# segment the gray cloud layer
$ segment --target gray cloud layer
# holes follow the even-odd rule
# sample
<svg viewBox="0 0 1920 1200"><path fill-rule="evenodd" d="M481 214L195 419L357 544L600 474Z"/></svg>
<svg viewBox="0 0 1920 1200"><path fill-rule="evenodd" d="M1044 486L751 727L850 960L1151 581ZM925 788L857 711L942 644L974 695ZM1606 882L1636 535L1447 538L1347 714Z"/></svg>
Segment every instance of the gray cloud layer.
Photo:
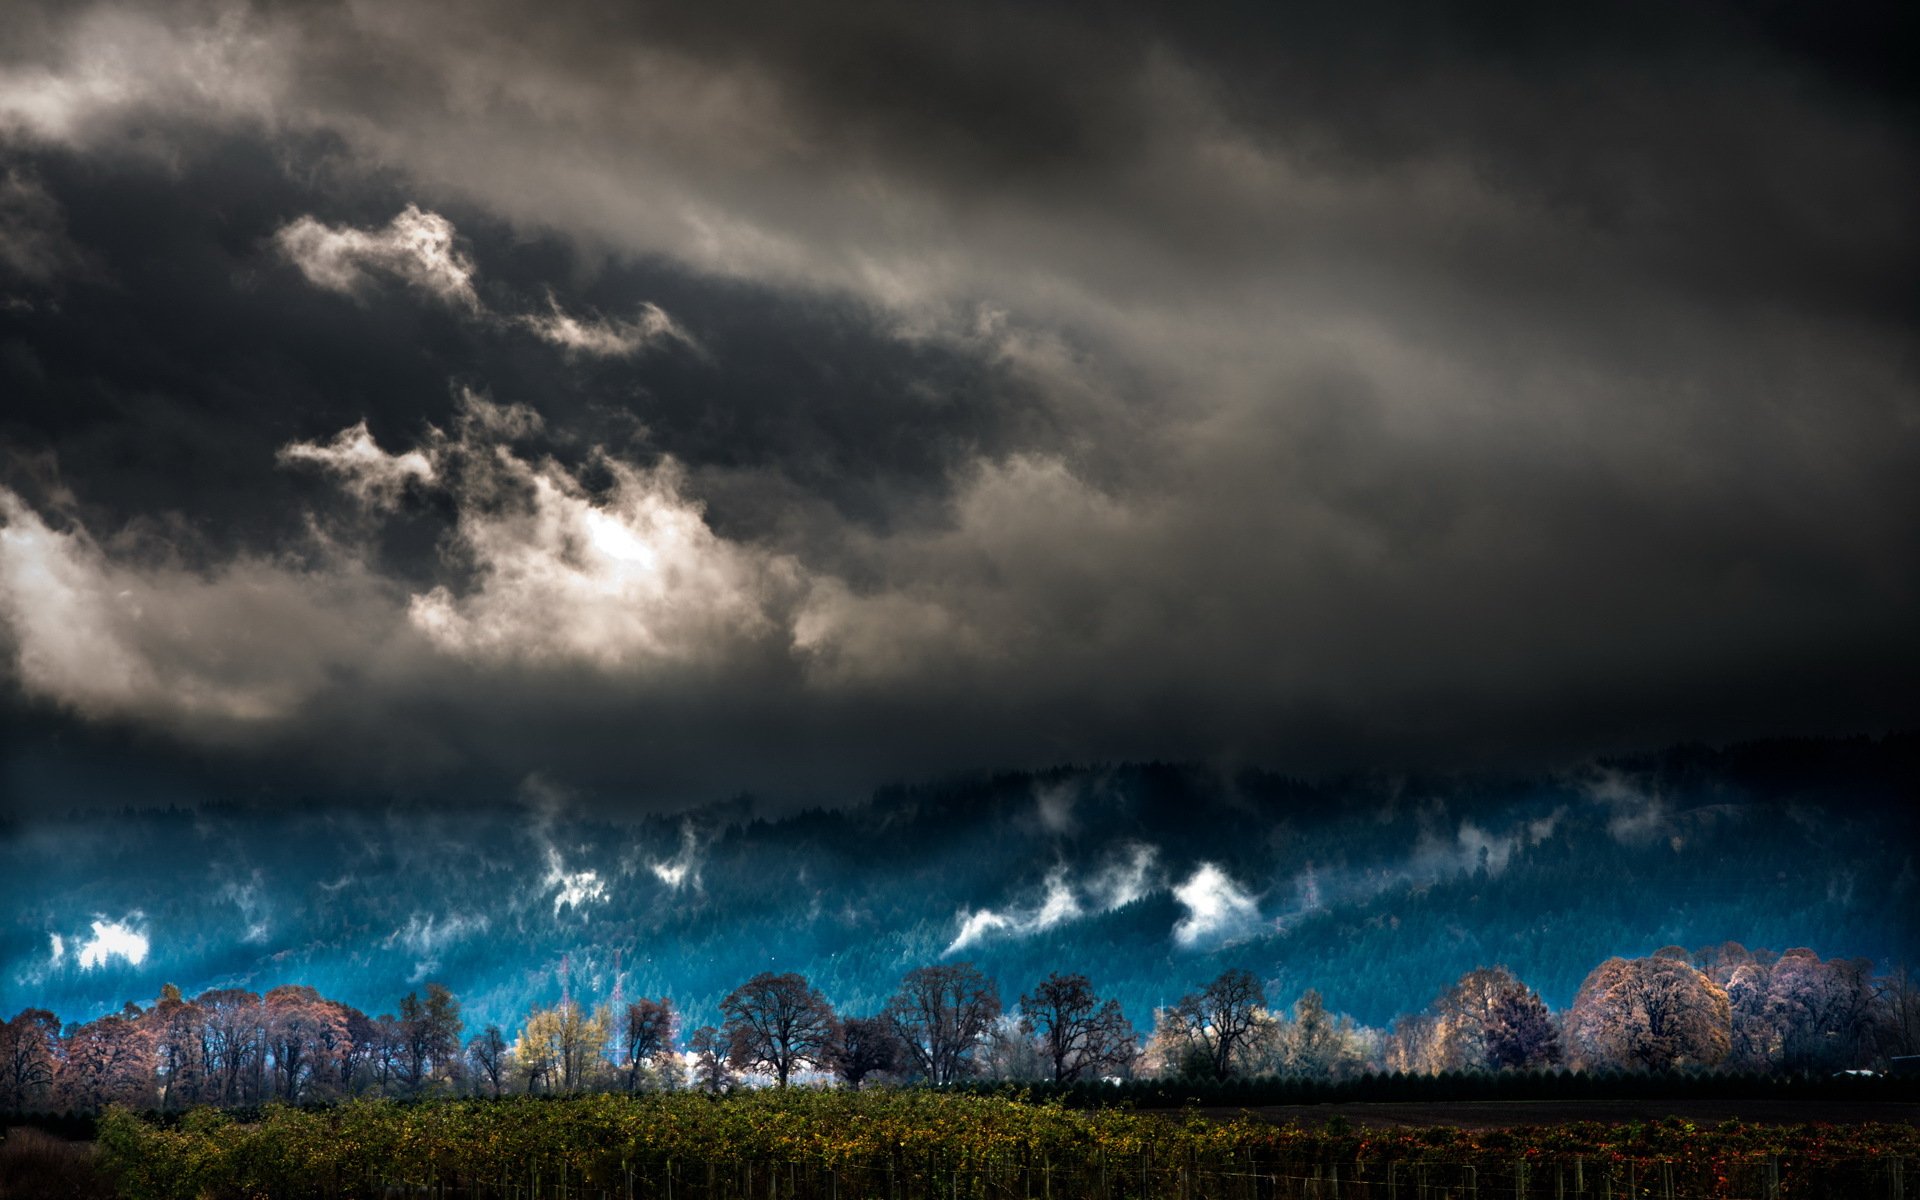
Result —
<svg viewBox="0 0 1920 1200"><path fill-rule="evenodd" d="M1296 765L1536 760L1636 742L1912 723L1920 593L1914 107L1887 55L1911 18L1868 5L1802 18L1736 8L1613 5L1605 13L1222 7L1185 17L1049 6L477 5L450 22L439 6L405 3L25 6L0 60L0 355L11 462L0 546L0 606L24 700L276 761L315 760L356 779L543 774L637 794L842 786L890 773L1116 756L1239 756Z"/></svg>

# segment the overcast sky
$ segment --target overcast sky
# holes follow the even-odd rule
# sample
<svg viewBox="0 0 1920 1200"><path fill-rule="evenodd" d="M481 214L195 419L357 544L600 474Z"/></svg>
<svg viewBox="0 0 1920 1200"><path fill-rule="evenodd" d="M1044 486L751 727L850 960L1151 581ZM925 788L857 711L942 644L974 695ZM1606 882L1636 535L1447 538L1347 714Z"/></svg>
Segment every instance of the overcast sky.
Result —
<svg viewBox="0 0 1920 1200"><path fill-rule="evenodd" d="M1879 731L1920 722L1920 244L1913 8L1908 4L1198 5L747 3L5 3L0 55L0 636L11 802L39 805L29 761L54 743L325 789L511 796L531 785L646 807L735 794L818 796L967 769L1157 756L1321 769L1538 765L1682 739Z"/></svg>

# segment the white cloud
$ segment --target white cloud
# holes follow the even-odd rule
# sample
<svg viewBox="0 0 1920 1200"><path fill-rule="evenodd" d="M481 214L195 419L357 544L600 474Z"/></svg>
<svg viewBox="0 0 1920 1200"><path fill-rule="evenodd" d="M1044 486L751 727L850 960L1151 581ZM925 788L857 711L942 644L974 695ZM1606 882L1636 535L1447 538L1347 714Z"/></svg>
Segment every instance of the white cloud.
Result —
<svg viewBox="0 0 1920 1200"><path fill-rule="evenodd" d="M681 844L676 854L671 858L652 862L649 869L664 884L674 891L686 886L700 887L700 847L692 822L683 822L681 833Z"/></svg>
<svg viewBox="0 0 1920 1200"><path fill-rule="evenodd" d="M541 338L573 354L601 357L629 357L668 341L677 342L693 350L699 346L664 310L652 303L643 304L635 320L580 318L567 313L549 295L549 313L523 316L518 320Z"/></svg>
<svg viewBox="0 0 1920 1200"><path fill-rule="evenodd" d="M445 217L410 204L385 227L372 230L327 224L305 214L275 232L274 246L315 286L350 295L361 293L376 272L394 277L496 326L518 325L573 356L611 358L630 357L672 341L698 353L701 345L660 306L646 301L631 320L568 313L549 290L546 312L511 316L497 314L481 301L474 284L476 265L458 245L456 227Z"/></svg>
<svg viewBox="0 0 1920 1200"><path fill-rule="evenodd" d="M490 920L483 914L472 915L453 913L443 918L437 914L411 913L405 925L393 931L385 940L386 947L402 946L417 953L432 951L487 930Z"/></svg>
<svg viewBox="0 0 1920 1200"><path fill-rule="evenodd" d="M155 694L162 686L149 665L127 643L123 626L138 615L128 590L113 587L105 557L84 530L55 531L14 493L0 488L0 599L15 634L17 663L22 682L31 690L54 694L85 711L115 708L128 699Z"/></svg>
<svg viewBox="0 0 1920 1200"><path fill-rule="evenodd" d="M1362 868L1324 870L1310 863L1290 882L1297 901L1271 923L1281 931L1315 912L1333 906L1358 904L1389 890L1410 885L1425 885L1475 872L1484 864L1489 873L1497 876L1509 866L1516 851L1550 839L1566 813L1563 806L1539 817L1514 821L1503 833L1485 829L1470 816L1451 826L1424 825L1409 854L1402 859L1370 864Z"/></svg>
<svg viewBox="0 0 1920 1200"><path fill-rule="evenodd" d="M992 933L1005 933L1017 936L1028 936L1081 917L1083 910L1066 878L1066 867L1056 865L1044 878L1040 901L1030 909L982 910L961 913L959 932L943 953L952 954L964 949Z"/></svg>
<svg viewBox="0 0 1920 1200"><path fill-rule="evenodd" d="M444 585L411 594L405 615L412 629L443 653L484 662L581 663L611 670L712 658L738 642L774 635L781 624L773 609L781 596L798 590L802 576L793 560L721 538L707 525L700 504L686 495L683 471L671 458L647 468L598 452L592 463L611 483L591 491L565 464L521 455L509 443L540 431L540 417L523 406L494 404L468 390L453 435L431 427L416 448L391 453L377 446L363 421L325 442L293 443L280 452L283 462L314 464L337 476L352 495L373 508L390 507L407 486L435 487L452 494L459 514L447 550L471 569L471 583L460 590Z"/></svg>
<svg viewBox="0 0 1920 1200"><path fill-rule="evenodd" d="M545 429L544 419L534 410L522 404L497 404L473 389L462 387L460 391L460 403L456 423L463 436L488 441L511 443L539 433Z"/></svg>
<svg viewBox="0 0 1920 1200"><path fill-rule="evenodd" d="M310 216L302 216L279 230L274 237L276 247L317 287L355 295L368 283L370 270L389 274L452 305L477 312L482 308L473 284L474 264L456 244L456 229L448 219L410 204L385 227L373 231L325 224Z"/></svg>
<svg viewBox="0 0 1920 1200"><path fill-rule="evenodd" d="M1222 868L1212 862L1203 862L1188 879L1174 888L1173 895L1188 911L1188 915L1176 924L1173 931L1176 942L1185 948L1205 942L1227 941L1250 933L1259 923L1260 916L1256 899L1239 886Z"/></svg>
<svg viewBox="0 0 1920 1200"><path fill-rule="evenodd" d="M1586 783L1584 790L1590 800L1611 810L1607 825L1609 834L1617 841L1627 845L1640 846L1670 834L1670 812L1665 798L1656 790L1646 789L1619 772L1606 771Z"/></svg>
<svg viewBox="0 0 1920 1200"><path fill-rule="evenodd" d="M420 956L408 981L417 982L440 968L440 951L449 946L487 932L490 926L489 918L483 914L450 913L444 917L416 912L410 915L405 926L395 930L385 940L384 945L389 949L400 946Z"/></svg>
<svg viewBox="0 0 1920 1200"><path fill-rule="evenodd" d="M487 666L586 667L635 679L660 666L714 665L788 651L794 598L805 593L809 578L791 557L717 535L672 459L645 466L591 450L589 468L601 477L591 489L569 465L521 452L514 443L541 430L536 413L466 393L452 433L429 427L415 446L389 450L376 443L363 421L328 439L291 443L279 454L283 465L322 469L371 512L386 510L410 487L449 496L456 518L443 546L460 582L406 588L371 571L365 526L314 526L314 537L274 557L240 556L208 566L187 566L161 521L145 521L102 541L77 521L61 523L0 486L0 647L22 689L89 716L146 716L174 729L221 738L295 717L346 681L374 678L403 689L429 672L436 656Z"/></svg>
<svg viewBox="0 0 1920 1200"><path fill-rule="evenodd" d="M373 440L365 419L326 442L294 442L283 447L277 454L281 463L311 463L339 477L345 489L364 505L388 509L397 503L409 482L432 483L436 474L431 460L417 449L393 456L382 451Z"/></svg>
<svg viewBox="0 0 1920 1200"><path fill-rule="evenodd" d="M579 662L608 670L709 657L744 639L766 637L778 627L769 605L799 581L798 567L790 560L722 539L705 522L700 504L686 496L683 472L671 458L645 468L602 454L595 464L612 482L591 493L568 468L553 460L530 461L501 446L485 444L471 429L458 440L440 440L426 451L436 471L460 468L454 488L460 511L450 546L469 561L476 582L460 592L444 585L412 596L407 614L412 626L445 653L484 661ZM373 473L400 469L375 463Z"/></svg>
<svg viewBox="0 0 1920 1200"><path fill-rule="evenodd" d="M1504 833L1493 833L1482 829L1472 818L1463 818L1451 837L1441 837L1430 829L1423 831L1408 864L1407 877L1426 880L1471 873L1484 864L1490 874L1497 876L1503 872L1516 848L1527 838L1538 822L1524 823ZM1552 826L1551 821L1543 827L1550 833Z"/></svg>
<svg viewBox="0 0 1920 1200"><path fill-rule="evenodd" d="M208 3L173 6L165 15L106 4L68 6L79 18L39 47L40 54L9 55L10 62L0 66L0 130L35 139L82 145L115 140L150 149L164 149L165 133L151 128L154 111L221 120L269 115L293 75L290 65L299 52L291 30L249 18L242 5ZM28 40L33 22L24 19L8 32ZM128 123L148 126L145 139L129 133Z"/></svg>
<svg viewBox="0 0 1920 1200"><path fill-rule="evenodd" d="M823 577L813 579L804 603L792 620L792 645L802 656L810 681L832 687L865 687L909 680L927 668L929 658L967 657L989 644L936 596L910 595L898 590L857 593L839 578Z"/></svg>
<svg viewBox="0 0 1920 1200"><path fill-rule="evenodd" d="M1103 911L1110 911L1130 904L1144 897L1160 883L1155 869L1158 857L1158 848L1148 844L1136 842L1127 844L1123 857L1108 865L1088 881L1087 889Z"/></svg>
<svg viewBox="0 0 1920 1200"><path fill-rule="evenodd" d="M96 919L91 923L92 937L81 945L77 957L78 964L83 970L106 966L110 958L118 957L130 965L137 966L144 962L150 950L149 936L126 923ZM139 918L137 914L128 921Z"/></svg>
<svg viewBox="0 0 1920 1200"><path fill-rule="evenodd" d="M50 948L49 959L51 965L57 966L63 962L66 953L64 937L57 933L49 933Z"/></svg>
<svg viewBox="0 0 1920 1200"><path fill-rule="evenodd" d="M1046 873L1037 902L1027 906L996 909L963 910L958 916L959 930L942 954L954 954L996 933L1023 938L1090 915L1112 911L1144 896L1152 886L1157 849L1141 843L1127 843L1122 856L1074 887L1066 865L1057 865Z"/></svg>
<svg viewBox="0 0 1920 1200"><path fill-rule="evenodd" d="M589 904L604 902L607 897L607 886L594 869L567 871L556 848L548 847L549 871L544 884L557 890L553 898L553 914L558 917L563 906L581 913Z"/></svg>
<svg viewBox="0 0 1920 1200"><path fill-rule="evenodd" d="M262 872L255 868L245 884L231 879L222 886L220 894L222 899L234 904L240 912L246 927L241 939L242 943L265 944L270 934L270 905L265 896Z"/></svg>
<svg viewBox="0 0 1920 1200"><path fill-rule="evenodd" d="M167 560L145 564L110 555L83 526L57 529L14 492L0 487L0 621L11 631L16 674L26 690L89 715L146 715L247 724L286 716L325 682L347 646L366 652L368 610L382 590L352 562L336 561L314 571L266 559L240 557L209 571L192 570Z"/></svg>

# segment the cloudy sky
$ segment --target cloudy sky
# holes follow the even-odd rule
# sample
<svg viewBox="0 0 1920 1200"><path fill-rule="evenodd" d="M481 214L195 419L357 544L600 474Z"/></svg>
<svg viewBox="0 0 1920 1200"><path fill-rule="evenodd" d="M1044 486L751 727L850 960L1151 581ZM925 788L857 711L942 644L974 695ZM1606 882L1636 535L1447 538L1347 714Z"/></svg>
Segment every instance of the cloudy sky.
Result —
<svg viewBox="0 0 1920 1200"><path fill-rule="evenodd" d="M138 760L291 788L511 795L529 784L645 807L752 791L797 797L967 769L1151 757L1257 762L1301 771L1407 765L1529 767L1680 739L1877 731L1920 722L1920 227L1909 4L1241 5L598 3L84 3L7 0L0 50L0 655L9 800L37 805L46 761Z"/></svg>

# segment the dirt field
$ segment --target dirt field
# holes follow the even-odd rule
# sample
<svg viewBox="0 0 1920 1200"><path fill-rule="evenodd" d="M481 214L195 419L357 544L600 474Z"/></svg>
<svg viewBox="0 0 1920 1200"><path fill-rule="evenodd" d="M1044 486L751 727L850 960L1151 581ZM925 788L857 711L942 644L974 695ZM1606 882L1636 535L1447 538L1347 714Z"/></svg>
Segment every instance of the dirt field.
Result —
<svg viewBox="0 0 1920 1200"><path fill-rule="evenodd" d="M1317 1125L1338 1114L1357 1125L1384 1128L1444 1125L1472 1129L1544 1125L1573 1121L1634 1122L1677 1116L1707 1127L1732 1119L1765 1124L1797 1124L1811 1122L1851 1123L1870 1122L1920 1124L1920 1103L1867 1101L1711 1100L1570 1100L1534 1101L1385 1102L1262 1107L1250 1109L1206 1108L1207 1115L1229 1118L1245 1111L1261 1119Z"/></svg>

